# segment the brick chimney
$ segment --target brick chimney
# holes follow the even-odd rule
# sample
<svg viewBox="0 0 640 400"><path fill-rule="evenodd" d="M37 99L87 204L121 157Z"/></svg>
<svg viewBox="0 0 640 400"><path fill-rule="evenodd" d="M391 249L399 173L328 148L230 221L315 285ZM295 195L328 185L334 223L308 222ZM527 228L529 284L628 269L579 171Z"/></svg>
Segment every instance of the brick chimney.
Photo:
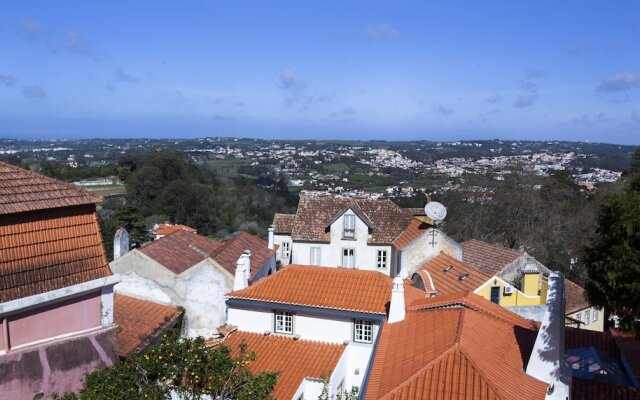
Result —
<svg viewBox="0 0 640 400"><path fill-rule="evenodd" d="M405 303L404 292L403 279L397 275L393 280L391 299L390 303L388 319L388 323L394 323L405 319Z"/></svg>
<svg viewBox="0 0 640 400"><path fill-rule="evenodd" d="M244 258L244 253L237 261L234 279L234 284L233 291L241 290L247 287L248 283L245 272L246 264Z"/></svg>
<svg viewBox="0 0 640 400"><path fill-rule="evenodd" d="M275 241L274 235L275 229L273 225L271 225L268 229L268 249L273 249L274 247L274 239Z"/></svg>

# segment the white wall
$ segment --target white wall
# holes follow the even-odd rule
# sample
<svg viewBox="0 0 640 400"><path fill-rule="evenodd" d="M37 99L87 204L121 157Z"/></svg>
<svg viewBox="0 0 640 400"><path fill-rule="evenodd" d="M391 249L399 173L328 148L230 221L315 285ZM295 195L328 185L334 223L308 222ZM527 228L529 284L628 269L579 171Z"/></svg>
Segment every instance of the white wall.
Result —
<svg viewBox="0 0 640 400"><path fill-rule="evenodd" d="M227 323L238 327L239 331L243 331L257 333L263 333L266 331L273 331L274 322L273 321L273 311L269 310L234 307L229 307L227 311Z"/></svg>
<svg viewBox="0 0 640 400"><path fill-rule="evenodd" d="M431 259L438 255L442 251L450 256L458 259L462 259L462 248L459 243L449 237L439 229L430 228L408 245L401 250L401 268L406 272L408 277L412 276L414 272ZM431 231L435 231L435 245L430 244L432 243Z"/></svg>
<svg viewBox="0 0 640 400"><path fill-rule="evenodd" d="M287 258L283 258L283 254L282 253L284 249L283 248L282 244L285 242L292 244L292 240L290 235L281 235L275 234L274 237L274 244L279 246L279 247L276 253L276 260L280 261L283 266L288 265L289 263L289 259Z"/></svg>

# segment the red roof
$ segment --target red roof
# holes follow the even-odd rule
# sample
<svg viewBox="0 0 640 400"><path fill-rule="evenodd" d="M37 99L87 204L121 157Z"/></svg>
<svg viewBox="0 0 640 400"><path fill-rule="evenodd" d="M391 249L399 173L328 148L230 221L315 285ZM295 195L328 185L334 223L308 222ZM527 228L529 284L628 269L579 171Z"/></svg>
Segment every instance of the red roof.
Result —
<svg viewBox="0 0 640 400"><path fill-rule="evenodd" d="M621 331L617 329L612 329L611 333L616 343L636 377L639 382L640 380L640 341L635 334Z"/></svg>
<svg viewBox="0 0 640 400"><path fill-rule="evenodd" d="M134 298L120 294L115 294L114 315L115 322L120 328L117 334L118 354L121 357L126 357L135 352L142 350L152 341L166 328L172 326L182 313L177 308Z"/></svg>
<svg viewBox="0 0 640 400"><path fill-rule="evenodd" d="M461 243L463 250L463 261L474 266L484 273L491 276L499 274L507 266L512 263L525 253L497 245L477 240L469 240Z"/></svg>
<svg viewBox="0 0 640 400"><path fill-rule="evenodd" d="M179 274L185 271L201 261L214 254L223 244L218 241L211 238L182 230L178 230L173 233L150 243L140 248L139 251L153 259L174 273Z"/></svg>
<svg viewBox="0 0 640 400"><path fill-rule="evenodd" d="M337 364L346 347L342 344L333 344L303 340L296 340L291 336L273 335L267 336L260 334L235 331L223 343L229 346L237 353L240 343L245 342L247 346L247 351L255 352L256 358L249 367L254 373L260 372L279 371L277 383L271 395L276 399L291 399L302 382L304 378L312 378L318 380L325 376L330 376Z"/></svg>
<svg viewBox="0 0 640 400"><path fill-rule="evenodd" d="M625 386L574 377L572 379L572 383L571 400L636 400L640 399L640 388L636 388L631 386Z"/></svg>
<svg viewBox="0 0 640 400"><path fill-rule="evenodd" d="M430 291L435 290L439 294L445 294L454 293L466 290L475 290L491 278L474 267L446 254L442 251L439 255L432 259L420 268L417 272L421 277L425 285L425 290ZM432 281L434 288L430 287Z"/></svg>
<svg viewBox="0 0 640 400"><path fill-rule="evenodd" d="M587 308L591 307L586 297L586 292L584 288L568 279L565 279L565 303L566 301L565 310L566 314L570 314L581 310Z"/></svg>
<svg viewBox="0 0 640 400"><path fill-rule="evenodd" d="M173 225L169 224L160 224L154 233L157 235L165 236L179 230L183 230L188 232L195 233L197 232L196 229L189 227L185 225L177 224Z"/></svg>
<svg viewBox="0 0 640 400"><path fill-rule="evenodd" d="M233 238L223 242L222 246L215 253L213 257L221 266L228 270L231 274L235 274L236 265L238 259L246 249L251 252L250 264L251 266L250 277L254 277L270 259L274 257L278 247L274 245L274 249L268 249L268 242L246 232L239 232Z"/></svg>
<svg viewBox="0 0 640 400"><path fill-rule="evenodd" d="M474 294L460 293L450 296L446 302L440 302L438 307L409 309L403 321L385 325L381 332L366 394L366 399L429 399L433 398L452 399L544 399L547 385L526 374L523 370L528 361L537 333L526 320L518 317L498 318L490 302Z"/></svg>
<svg viewBox="0 0 640 400"><path fill-rule="evenodd" d="M294 222L296 214L285 214L275 213L273 222L274 228L274 234L286 234L290 235L293 229Z"/></svg>
<svg viewBox="0 0 640 400"><path fill-rule="evenodd" d="M0 215L30 211L82 205L94 205L100 201L99 197L77 186L35 173L4 162L0 161Z"/></svg>
<svg viewBox="0 0 640 400"><path fill-rule="evenodd" d="M276 273L261 280L245 289L229 293L226 297L278 303L379 314L386 314L386 308L391 296L392 280L389 276L376 271L367 271L352 269L295 265L289 265ZM409 304L413 301L427 297L424 292L406 283L405 288L405 296Z"/></svg>
<svg viewBox="0 0 640 400"><path fill-rule="evenodd" d="M99 198L75 186L19 168L0 161L0 303L46 292L112 275L105 254L95 212L95 204Z"/></svg>
<svg viewBox="0 0 640 400"><path fill-rule="evenodd" d="M430 227L432 226L418 219L413 219L407 227L393 242L392 245L398 249L403 249L408 245L427 231Z"/></svg>

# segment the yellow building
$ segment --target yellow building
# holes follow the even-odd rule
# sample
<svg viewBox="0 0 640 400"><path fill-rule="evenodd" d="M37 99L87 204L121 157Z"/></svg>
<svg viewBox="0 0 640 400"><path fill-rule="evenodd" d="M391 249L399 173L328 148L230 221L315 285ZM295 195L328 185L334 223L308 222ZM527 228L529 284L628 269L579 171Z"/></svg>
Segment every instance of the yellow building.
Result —
<svg viewBox="0 0 640 400"><path fill-rule="evenodd" d="M491 301L504 307L534 306L546 304L548 285L547 277L533 264L529 264L524 268L522 278L522 290L516 287L497 276L492 277L473 292Z"/></svg>

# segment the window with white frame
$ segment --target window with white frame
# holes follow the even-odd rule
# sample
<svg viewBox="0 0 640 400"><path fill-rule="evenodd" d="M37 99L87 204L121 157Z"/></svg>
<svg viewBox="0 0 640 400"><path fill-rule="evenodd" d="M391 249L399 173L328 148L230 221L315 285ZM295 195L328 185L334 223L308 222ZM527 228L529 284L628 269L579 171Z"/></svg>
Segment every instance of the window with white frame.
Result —
<svg viewBox="0 0 640 400"><path fill-rule="evenodd" d="M354 268L355 266L355 250L353 249L345 249L347 248L343 249L342 266L346 268Z"/></svg>
<svg viewBox="0 0 640 400"><path fill-rule="evenodd" d="M282 242L281 254L283 259L288 260L289 260L290 254L290 242Z"/></svg>
<svg viewBox="0 0 640 400"><path fill-rule="evenodd" d="M310 250L310 265L321 265L321 248L319 247L311 247Z"/></svg>
<svg viewBox="0 0 640 400"><path fill-rule="evenodd" d="M577 321L581 321L581 313L577 313L575 317L575 318Z"/></svg>
<svg viewBox="0 0 640 400"><path fill-rule="evenodd" d="M361 343L372 343L373 335L373 324L371 320L366 320L356 319L354 322L354 341Z"/></svg>
<svg viewBox="0 0 640 400"><path fill-rule="evenodd" d="M377 267L380 268L386 268L387 266L387 251L385 250L378 250L377 255Z"/></svg>
<svg viewBox="0 0 640 400"><path fill-rule="evenodd" d="M355 238L355 215L349 214L348 215L344 215L343 238L346 238L351 239Z"/></svg>
<svg viewBox="0 0 640 400"><path fill-rule="evenodd" d="M589 310L586 310L584 314L584 324L589 324L590 322L590 314Z"/></svg>
<svg viewBox="0 0 640 400"><path fill-rule="evenodd" d="M275 311L275 332L278 333L293 334L293 313L285 311Z"/></svg>
<svg viewBox="0 0 640 400"><path fill-rule="evenodd" d="M598 311L599 310L595 309L593 311L593 322L596 322L598 319Z"/></svg>

